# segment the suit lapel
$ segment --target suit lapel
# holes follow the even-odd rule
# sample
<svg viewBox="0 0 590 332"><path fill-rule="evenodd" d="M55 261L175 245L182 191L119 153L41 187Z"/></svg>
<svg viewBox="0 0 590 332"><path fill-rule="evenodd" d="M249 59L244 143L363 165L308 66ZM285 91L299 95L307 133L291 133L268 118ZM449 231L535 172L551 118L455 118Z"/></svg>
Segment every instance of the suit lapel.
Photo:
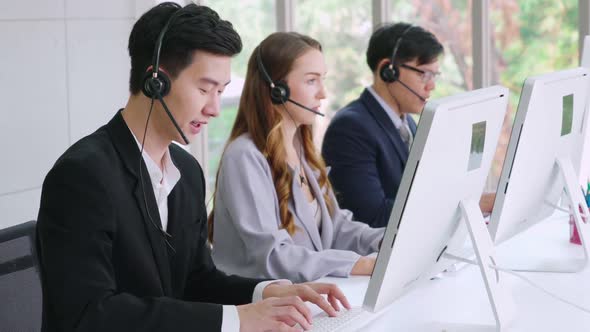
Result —
<svg viewBox="0 0 590 332"><path fill-rule="evenodd" d="M404 165L405 165L409 152L407 147L404 143L398 131L395 127L390 117L375 98L366 88L360 98L361 101L365 107L388 137Z"/></svg>
<svg viewBox="0 0 590 332"><path fill-rule="evenodd" d="M111 121L107 124L107 130L112 139L113 143L119 154L119 156L136 182L133 194L142 217L144 226L152 249L152 253L159 273L162 289L164 294L171 294L171 286L170 267L166 243L163 235L160 231L161 227L161 221L155 198L154 193L146 166L142 157L140 162L140 152L133 136L124 121L120 110ZM142 172L143 184L139 175L138 165L142 166Z"/></svg>
<svg viewBox="0 0 590 332"><path fill-rule="evenodd" d="M140 179L138 179L134 192L136 202L142 214L144 223L152 249L152 253L159 271L160 277L165 294L170 294L171 290L170 267L165 236L160 230L162 228L159 213L155 199L153 190L149 176L146 176L147 172L145 165L142 160L143 176L143 191L142 189Z"/></svg>
<svg viewBox="0 0 590 332"><path fill-rule="evenodd" d="M321 251L323 249L319 232L314 216L312 215L308 205L307 200L300 187L296 183L296 179L292 183L292 191L293 197L292 201L293 205L292 213L294 214L294 218L297 218L304 227L313 244L316 251ZM298 170L293 171L293 177L296 178L297 176Z"/></svg>
<svg viewBox="0 0 590 332"><path fill-rule="evenodd" d="M319 171L313 171L306 162L307 161L303 160L304 167L310 188L312 192L318 203L320 209L321 215L321 241L323 246L330 249L334 234L332 219L327 208L326 202L325 202L322 189L321 189L317 180L319 176ZM327 172L329 172L329 168L327 168Z"/></svg>

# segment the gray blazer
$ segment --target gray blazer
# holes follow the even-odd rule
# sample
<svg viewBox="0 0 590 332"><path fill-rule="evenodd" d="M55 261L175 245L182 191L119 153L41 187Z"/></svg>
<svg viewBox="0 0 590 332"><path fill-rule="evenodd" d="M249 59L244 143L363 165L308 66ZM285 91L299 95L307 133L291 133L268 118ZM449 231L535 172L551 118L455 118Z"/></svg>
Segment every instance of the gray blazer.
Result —
<svg viewBox="0 0 590 332"><path fill-rule="evenodd" d="M239 137L228 145L221 160L218 179L214 212L214 232L212 256L218 268L227 273L250 277L273 278L285 278L297 282L313 280L329 275L344 277L349 276L352 268L361 255L367 255L376 251L384 233L384 228L374 229L363 223L353 221L350 211L340 209L332 192L329 194L335 208L334 214L330 216L315 174L303 160L303 165L309 184L321 211L321 234L312 214L305 196L298 184L294 180L292 186L293 194L288 206L289 211L293 214L297 230L293 236L280 227L279 205L270 167L266 159L253 143L249 136L245 134Z"/></svg>

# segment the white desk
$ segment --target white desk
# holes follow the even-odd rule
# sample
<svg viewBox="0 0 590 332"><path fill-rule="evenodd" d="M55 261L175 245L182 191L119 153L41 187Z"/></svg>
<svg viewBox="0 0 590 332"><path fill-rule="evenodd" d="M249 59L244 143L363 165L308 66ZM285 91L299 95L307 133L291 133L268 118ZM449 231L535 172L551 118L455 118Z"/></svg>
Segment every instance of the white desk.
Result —
<svg viewBox="0 0 590 332"><path fill-rule="evenodd" d="M476 324L494 324L494 319L478 266L466 266L461 269L446 276L442 279L433 280L407 294L390 305L380 317L362 329L364 331L417 331L416 326L434 321ZM590 332L590 315L550 297L516 277L501 272L500 278L504 278L513 296L517 313L513 326L516 330L528 332L556 331L573 332ZM503 266L518 257L539 260L550 258L582 257L580 246L571 245L568 240L569 225L567 216L559 214L534 226L525 232L502 244L497 249L497 261L499 266ZM583 272L575 274L525 273L526 277L546 289L559 296L584 307L590 309L590 268ZM336 283L344 292L353 306L361 306L368 285L369 277L352 277L350 278L323 278L318 281Z"/></svg>

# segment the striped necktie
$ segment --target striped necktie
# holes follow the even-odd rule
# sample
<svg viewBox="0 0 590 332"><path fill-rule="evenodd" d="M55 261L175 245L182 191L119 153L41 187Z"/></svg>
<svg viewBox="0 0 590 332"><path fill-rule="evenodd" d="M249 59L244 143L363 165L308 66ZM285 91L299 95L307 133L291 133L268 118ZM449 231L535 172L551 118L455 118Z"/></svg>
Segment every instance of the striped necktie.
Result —
<svg viewBox="0 0 590 332"><path fill-rule="evenodd" d="M403 121L403 122L399 129L399 132L402 139L408 148L408 150L410 150L413 140L413 136L411 132L408 124L407 121Z"/></svg>

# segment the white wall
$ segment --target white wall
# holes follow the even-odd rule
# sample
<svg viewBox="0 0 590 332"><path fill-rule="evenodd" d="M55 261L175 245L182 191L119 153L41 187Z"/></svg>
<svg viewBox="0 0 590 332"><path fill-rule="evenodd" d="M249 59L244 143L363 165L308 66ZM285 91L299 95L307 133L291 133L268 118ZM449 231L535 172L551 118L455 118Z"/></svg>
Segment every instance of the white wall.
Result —
<svg viewBox="0 0 590 332"><path fill-rule="evenodd" d="M134 22L146 11L161 0L59 0L25 1L0 0L0 89L2 98L0 124L0 150L3 156L0 162L0 229L37 218L43 179L55 161L70 145L109 121L118 109L124 107L128 96L128 82L130 66L127 50L128 37ZM189 149L202 161L206 147L206 138L198 138ZM188 1L175 1L183 6Z"/></svg>
<svg viewBox="0 0 590 332"><path fill-rule="evenodd" d="M0 165L0 229L37 218L42 180L55 161L73 142L90 133L110 119L118 109L124 106L128 96L128 79L130 66L127 51L127 41L133 22L155 1L113 0L65 0L21 1L0 0L0 90L2 94L0 129L0 150L2 154Z"/></svg>

